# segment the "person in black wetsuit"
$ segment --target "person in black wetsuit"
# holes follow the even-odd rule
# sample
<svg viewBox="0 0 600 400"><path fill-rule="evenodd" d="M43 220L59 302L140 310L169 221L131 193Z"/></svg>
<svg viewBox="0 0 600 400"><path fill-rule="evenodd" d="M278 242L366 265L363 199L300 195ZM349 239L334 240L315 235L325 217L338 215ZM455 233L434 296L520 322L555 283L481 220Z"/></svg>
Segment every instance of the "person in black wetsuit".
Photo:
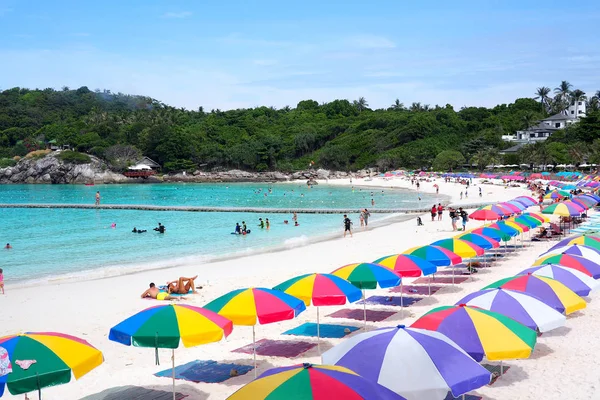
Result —
<svg viewBox="0 0 600 400"><path fill-rule="evenodd" d="M343 223L344 225L344 237L346 237L346 234L349 233L352 238L352 229L351 231L352 221L346 216L348 215L344 215Z"/></svg>

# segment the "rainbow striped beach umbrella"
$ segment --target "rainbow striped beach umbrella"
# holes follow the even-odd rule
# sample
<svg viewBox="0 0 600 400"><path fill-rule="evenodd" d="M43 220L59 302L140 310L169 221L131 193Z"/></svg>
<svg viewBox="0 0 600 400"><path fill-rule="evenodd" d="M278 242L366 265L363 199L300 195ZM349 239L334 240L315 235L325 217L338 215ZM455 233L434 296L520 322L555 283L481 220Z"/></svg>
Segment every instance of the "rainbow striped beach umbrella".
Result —
<svg viewBox="0 0 600 400"><path fill-rule="evenodd" d="M104 362L102 353L86 341L76 337L60 333L50 332L30 332L28 333L0 337L0 344L7 352L9 359L13 361L12 373L0 377L0 396L2 396L6 386L12 395L17 395L37 391L41 400L41 389L70 382L72 374L77 380ZM28 366L18 361L34 361Z"/></svg>
<svg viewBox="0 0 600 400"><path fill-rule="evenodd" d="M563 284L553 279L541 276L537 276L530 273L526 275L520 275L507 278L497 281L483 288L483 290L493 288L499 288L523 292L535 296L556 310L567 315L586 307L586 302L580 297Z"/></svg>
<svg viewBox="0 0 600 400"><path fill-rule="evenodd" d="M574 269L552 264L548 264L539 266L526 269L519 273L519 275L526 275L530 273L537 276L542 276L554 279L562 283L579 296L588 296L590 292L600 288L600 283L589 276L581 272Z"/></svg>
<svg viewBox="0 0 600 400"><path fill-rule="evenodd" d="M436 331L442 333L455 342L479 363L485 356L489 361L525 358L529 357L536 343L537 335L535 331L505 315L482 309L461 304L457 306L445 306L436 308L425 314L412 324L411 327Z"/></svg>
<svg viewBox="0 0 600 400"><path fill-rule="evenodd" d="M484 254L484 249L471 242L454 238L450 238L446 239L442 239L432 243L432 245L444 248L456 254L462 258L473 258Z"/></svg>
<svg viewBox="0 0 600 400"><path fill-rule="evenodd" d="M340 366L324 365L302 364L293 366L274 368L266 371L257 379L247 384L230 396L227 400L333 400L337 399L358 400L403 400L404 398L381 385L366 379L346 368Z"/></svg>
<svg viewBox="0 0 600 400"><path fill-rule="evenodd" d="M518 206L509 202L502 202L497 204L499 206L511 211L511 214L520 214L525 208L522 204L518 203L516 203L520 205Z"/></svg>
<svg viewBox="0 0 600 400"><path fill-rule="evenodd" d="M521 292L498 288L483 290L469 294L456 303L456 305L465 304L469 306L476 307L498 313L511 318L534 330L538 330L541 332L546 332L562 326L566 323L566 317L543 302L534 296Z"/></svg>
<svg viewBox="0 0 600 400"><path fill-rule="evenodd" d="M361 299L362 295L361 291L351 283L344 279L332 274L323 274L313 273L298 276L282 283L274 287L273 289L301 299L307 307L312 303L317 309L317 337L320 355L320 319L319 306L332 306L355 302Z"/></svg>
<svg viewBox="0 0 600 400"><path fill-rule="evenodd" d="M401 279L399 275L384 266L373 263L354 263L339 268L333 271L332 274L348 281L360 289L375 289L379 286L381 288L395 287L401 284Z"/></svg>
<svg viewBox="0 0 600 400"><path fill-rule="evenodd" d="M217 313L232 321L234 325L252 326L253 332L253 352L255 376L256 376L256 361L255 328L255 324L268 324L293 319L306 309L305 303L300 299L280 291L266 288L246 288L234 290L206 304L204 308Z"/></svg>
<svg viewBox="0 0 600 400"><path fill-rule="evenodd" d="M172 349L172 365L173 399L175 399L175 354L174 349L179 347L180 341L186 348L219 341L223 338L228 336L232 331L233 325L231 321L209 310L187 305L169 304L150 307L126 319L111 329L109 333L109 340L130 346L155 348L156 365L159 365L158 348Z"/></svg>
<svg viewBox="0 0 600 400"><path fill-rule="evenodd" d="M477 228L468 232L481 235L487 237L489 237L494 240L498 242L502 241L507 242L512 239L511 235L504 232L499 229L489 227L488 225L483 227Z"/></svg>
<svg viewBox="0 0 600 400"><path fill-rule="evenodd" d="M456 397L486 385L490 382L491 374L455 343L443 334L429 330L410 328L400 325L396 327L388 327L357 335L345 340L324 354L324 359L330 363L350 368L370 380L385 386L409 400L432 399L444 399L449 391Z"/></svg>
<svg viewBox="0 0 600 400"><path fill-rule="evenodd" d="M514 200L518 201L526 205L531 206L537 205L538 203L536 200L531 197L527 196L518 196L520 197L516 197Z"/></svg>
<svg viewBox="0 0 600 400"><path fill-rule="evenodd" d="M550 214L562 216L578 216L585 211L582 207L572 202L566 202L556 203L544 208L542 211L543 214Z"/></svg>
<svg viewBox="0 0 600 400"><path fill-rule="evenodd" d="M428 261L437 266L448 266L461 263L462 259L461 257L444 248L438 246L430 245L415 247L407 250L402 254L406 254L416 256Z"/></svg>
<svg viewBox="0 0 600 400"><path fill-rule="evenodd" d="M541 257L536 260L533 265L538 266L548 264L555 264L574 269L579 271L595 279L600 279L600 265L584 257L568 254L549 254Z"/></svg>
<svg viewBox="0 0 600 400"><path fill-rule="evenodd" d="M547 223L550 222L550 219L546 216L542 214L538 213L530 212L528 212L521 215L531 217L537 219L541 222L543 223Z"/></svg>
<svg viewBox="0 0 600 400"><path fill-rule="evenodd" d="M435 274L437 271L437 267L428 261L416 256L403 254L397 254L389 256L383 257L374 261L373 263L378 264L391 269L402 277L417 277ZM429 280L428 290L429 288L429 297L431 294L431 280ZM400 291L402 297L403 290ZM402 285L402 280L400 284Z"/></svg>
<svg viewBox="0 0 600 400"><path fill-rule="evenodd" d="M544 223L538 219L524 214L522 215L514 218L515 223L516 222L524 225L531 229L541 226Z"/></svg>
<svg viewBox="0 0 600 400"><path fill-rule="evenodd" d="M488 236L483 235L475 233L471 231L472 232L465 233L455 236L455 238L472 243L476 245L485 250L489 250L494 248L498 248L500 246L499 242Z"/></svg>

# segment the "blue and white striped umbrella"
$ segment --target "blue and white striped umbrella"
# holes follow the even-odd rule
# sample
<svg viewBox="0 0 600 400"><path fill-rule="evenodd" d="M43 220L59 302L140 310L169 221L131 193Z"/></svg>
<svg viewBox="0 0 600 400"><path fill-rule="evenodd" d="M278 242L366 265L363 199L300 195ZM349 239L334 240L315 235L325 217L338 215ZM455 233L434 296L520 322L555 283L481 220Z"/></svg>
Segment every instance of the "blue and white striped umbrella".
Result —
<svg viewBox="0 0 600 400"><path fill-rule="evenodd" d="M357 335L346 340L323 354L323 363L334 364L346 367L367 379L377 382L409 400L428 399L445 399L449 390L455 398L490 383L491 373L475 361L451 339L438 332L401 326L384 328Z"/></svg>

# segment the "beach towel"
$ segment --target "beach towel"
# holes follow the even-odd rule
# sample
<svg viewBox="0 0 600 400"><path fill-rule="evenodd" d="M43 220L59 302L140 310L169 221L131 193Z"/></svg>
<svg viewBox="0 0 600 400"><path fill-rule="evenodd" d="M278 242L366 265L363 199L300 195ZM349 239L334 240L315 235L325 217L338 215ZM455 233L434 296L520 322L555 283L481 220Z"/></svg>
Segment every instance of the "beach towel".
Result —
<svg viewBox="0 0 600 400"><path fill-rule="evenodd" d="M185 380L197 383L201 382L208 383L220 383L236 376L244 375L253 369L254 366L230 363L222 363L212 360L196 360L191 362L175 367L175 379ZM163 377L172 378L173 369L167 369L154 374L158 377Z"/></svg>
<svg viewBox="0 0 600 400"><path fill-rule="evenodd" d="M317 346L317 342L291 341L274 340L266 339L262 339L256 342L256 354L263 356L283 357L288 358L294 358ZM253 344L249 344L245 346L232 351L235 352L249 354L253 354Z"/></svg>
<svg viewBox="0 0 600 400"><path fill-rule="evenodd" d="M365 300L366 304L369 305L399 306L408 307L424 299L422 297L394 296L371 296ZM363 301L360 301L359 304L363 304Z"/></svg>
<svg viewBox="0 0 600 400"><path fill-rule="evenodd" d="M0 347L0 377L7 375L12 372L12 366L9 359L8 352L2 347Z"/></svg>
<svg viewBox="0 0 600 400"><path fill-rule="evenodd" d="M319 329L320 338L342 338L351 333L359 329L358 327L345 325L324 324L320 324ZM286 335L317 337L317 324L308 322L282 333Z"/></svg>
<svg viewBox="0 0 600 400"><path fill-rule="evenodd" d="M431 278L431 283L440 284L452 284L454 278L454 284L458 284L462 283L466 281L471 278L468 276L463 276L447 277L437 277L436 275L435 279ZM423 277L414 281L413 283L420 284L425 284L429 282L429 277Z"/></svg>
<svg viewBox="0 0 600 400"><path fill-rule="evenodd" d="M424 285L423 286L413 285L404 285L402 286L397 286L390 289L389 292L398 293L402 292L403 294L428 296L430 293L433 295L443 287L441 286L433 286L429 287Z"/></svg>
<svg viewBox="0 0 600 400"><path fill-rule="evenodd" d="M329 317L337 318L354 319L352 320L364 321L364 309L343 309L335 312L327 316ZM370 310L366 310L366 320L372 322L380 322L388 318L397 313L396 311L386 311Z"/></svg>

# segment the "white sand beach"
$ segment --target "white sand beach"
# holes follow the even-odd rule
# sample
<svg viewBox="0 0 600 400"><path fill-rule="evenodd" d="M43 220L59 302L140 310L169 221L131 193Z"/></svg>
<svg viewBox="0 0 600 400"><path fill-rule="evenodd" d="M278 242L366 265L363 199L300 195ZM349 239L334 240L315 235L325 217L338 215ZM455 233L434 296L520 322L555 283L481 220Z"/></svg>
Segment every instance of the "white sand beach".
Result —
<svg viewBox="0 0 600 400"><path fill-rule="evenodd" d="M154 365L154 349L127 347L107 340L109 329L130 315L159 302L139 299L149 282L162 284L177 277L199 275L196 283L204 287L186 303L200 306L231 290L249 286L270 287L299 274L313 272L329 272L348 263L368 261L454 235L446 212L442 222L431 222L428 214L421 215L425 226L417 227L415 214L405 221L362 231L356 217L354 221L355 237L341 238L277 252L260 254L214 263L151 271L111 278L32 287L6 286L6 296L0 296L0 336L27 331L57 331L84 338L103 352L105 363L80 379L65 385L42 390L46 400L81 399L109 388L132 385L171 390L171 379L154 377L154 373L170 368L170 351L160 350L161 366ZM492 386L482 388L475 393L486 399L600 399L598 388L600 384L600 346L595 342L600 327L600 299L588 300L588 308L568 317L566 326L541 336L531 359L504 362L511 369ZM499 279L513 275L530 266L537 256L550 247L551 243L525 241L526 248L497 262L490 268L481 268L473 279L456 286L448 285L432 296L381 322L368 324L368 329L410 323L433 307L452 304L467 294ZM235 326L233 332L225 341L193 348L176 349L176 366L195 360L224 360L251 365L253 356L230 351L252 343L252 328ZM440 186L440 194L449 195L456 206L484 201L503 201L528 193L525 189L482 184L483 197L479 199L476 179L469 190L469 199L457 200L464 186L439 180L432 182L421 182L421 191L434 192L433 182ZM219 384L193 383L177 380L177 391L189 395L188 399L223 399L254 378L251 372ZM316 322L316 308L310 306L296 320L256 326L257 338L312 341L317 339L280 335L285 331L306 322ZM320 363L315 348L295 359L258 356L258 374L272 367L308 362ZM321 322L361 326L363 322L325 317L340 308L362 309L362 305L353 304L339 307L321 307ZM382 186L411 188L410 182L399 179L386 180L377 177L371 181L354 179L353 185ZM323 339L321 348L325 350L344 339ZM388 293L388 289L368 291L367 295ZM371 309L398 311L396 307L367 307ZM11 399L24 397L10 395L7 390L3 398ZM476 221L470 221L468 227L482 225ZM346 181L329 183L350 185Z"/></svg>

